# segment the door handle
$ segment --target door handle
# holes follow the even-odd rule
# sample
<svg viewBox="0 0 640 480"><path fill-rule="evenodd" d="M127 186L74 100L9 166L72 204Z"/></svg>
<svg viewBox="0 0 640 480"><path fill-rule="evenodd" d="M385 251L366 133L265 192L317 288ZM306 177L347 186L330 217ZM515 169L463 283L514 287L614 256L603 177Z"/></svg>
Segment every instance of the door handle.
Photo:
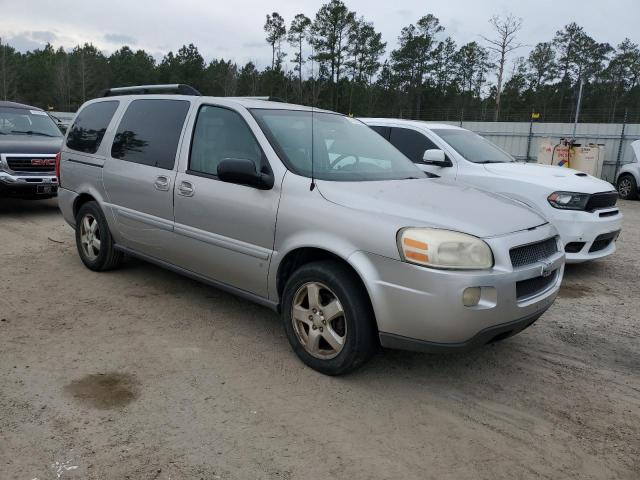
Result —
<svg viewBox="0 0 640 480"><path fill-rule="evenodd" d="M154 183L154 187L158 190L163 191L167 191L169 190L170 182L169 178L165 176L158 176L155 181Z"/></svg>
<svg viewBox="0 0 640 480"><path fill-rule="evenodd" d="M186 181L182 181L179 186L178 189L178 193L183 196L190 197L194 195L194 187L192 183Z"/></svg>

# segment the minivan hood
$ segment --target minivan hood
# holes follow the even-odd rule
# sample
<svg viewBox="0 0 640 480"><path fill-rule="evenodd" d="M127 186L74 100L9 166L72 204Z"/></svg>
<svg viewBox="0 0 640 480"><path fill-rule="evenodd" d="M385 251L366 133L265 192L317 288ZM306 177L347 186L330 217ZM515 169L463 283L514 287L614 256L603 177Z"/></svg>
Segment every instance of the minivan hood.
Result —
<svg viewBox="0 0 640 480"><path fill-rule="evenodd" d="M0 135L0 154L16 154L20 153L27 154L56 154L61 150L63 137L49 137L34 135L27 135L22 134L18 135Z"/></svg>
<svg viewBox="0 0 640 480"><path fill-rule="evenodd" d="M595 193L616 190L611 184L605 181L570 168L547 165L517 162L510 163L490 163L483 165L489 173L511 179L538 185L549 188L549 193L555 191L566 191L591 194Z"/></svg>
<svg viewBox="0 0 640 480"><path fill-rule="evenodd" d="M469 186L462 186L443 179L426 179L383 181L355 182L339 182L317 181L319 192L329 201L347 207L376 214L388 215L403 219L407 226L429 226L457 231L484 238L506 234L531 228L547 223L545 219L524 205L502 196L485 192Z"/></svg>

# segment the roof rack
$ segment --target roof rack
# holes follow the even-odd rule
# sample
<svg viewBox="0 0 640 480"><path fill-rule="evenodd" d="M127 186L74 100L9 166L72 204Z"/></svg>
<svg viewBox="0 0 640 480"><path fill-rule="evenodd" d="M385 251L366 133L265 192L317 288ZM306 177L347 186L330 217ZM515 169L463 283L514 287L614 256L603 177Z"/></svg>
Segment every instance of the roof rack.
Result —
<svg viewBox="0 0 640 480"><path fill-rule="evenodd" d="M236 99L248 99L255 100L270 101L274 102L287 103L282 98L274 96L240 96L238 97L227 97L225 98Z"/></svg>
<svg viewBox="0 0 640 480"><path fill-rule="evenodd" d="M110 88L102 92L102 97L106 97L122 95L147 94L173 94L184 95L201 96L200 92L191 86L184 84L162 84L160 85L150 85L134 86Z"/></svg>

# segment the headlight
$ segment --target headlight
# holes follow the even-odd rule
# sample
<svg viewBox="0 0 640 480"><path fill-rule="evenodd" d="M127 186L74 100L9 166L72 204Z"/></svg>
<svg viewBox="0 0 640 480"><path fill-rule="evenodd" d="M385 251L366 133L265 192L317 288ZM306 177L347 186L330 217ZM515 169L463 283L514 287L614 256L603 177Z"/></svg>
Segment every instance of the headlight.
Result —
<svg viewBox="0 0 640 480"><path fill-rule="evenodd" d="M402 259L407 262L436 268L451 269L487 269L493 267L493 257L490 247L482 240L474 236L452 231L427 228L406 228L399 231L398 236L398 246Z"/></svg>
<svg viewBox="0 0 640 480"><path fill-rule="evenodd" d="M585 210L587 204L591 195L587 194L570 192L561 192L555 192L548 196L548 201L552 207L560 209L579 210Z"/></svg>

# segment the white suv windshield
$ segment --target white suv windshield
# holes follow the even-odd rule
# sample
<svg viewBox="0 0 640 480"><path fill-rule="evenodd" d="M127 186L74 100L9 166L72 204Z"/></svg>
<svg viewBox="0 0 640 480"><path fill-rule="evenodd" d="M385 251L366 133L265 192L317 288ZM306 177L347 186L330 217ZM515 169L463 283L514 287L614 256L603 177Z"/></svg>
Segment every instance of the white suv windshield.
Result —
<svg viewBox="0 0 640 480"><path fill-rule="evenodd" d="M486 139L468 130L446 129L434 129L433 132L440 137L465 159L471 162L478 163L504 163L516 161L513 157Z"/></svg>
<svg viewBox="0 0 640 480"><path fill-rule="evenodd" d="M38 110L30 110L21 108L5 107L0 107L0 135L34 135L52 137L61 137L62 135L60 131L53 121L46 112Z"/></svg>
<svg viewBox="0 0 640 480"><path fill-rule="evenodd" d="M290 169L299 174L308 177L312 175L312 156L314 177L322 180L341 181L364 181L424 178L425 174L400 152L382 137L360 121L337 114L313 112L313 119L311 111L252 109L252 113L269 139L275 150ZM313 156L311 148L313 142Z"/></svg>

